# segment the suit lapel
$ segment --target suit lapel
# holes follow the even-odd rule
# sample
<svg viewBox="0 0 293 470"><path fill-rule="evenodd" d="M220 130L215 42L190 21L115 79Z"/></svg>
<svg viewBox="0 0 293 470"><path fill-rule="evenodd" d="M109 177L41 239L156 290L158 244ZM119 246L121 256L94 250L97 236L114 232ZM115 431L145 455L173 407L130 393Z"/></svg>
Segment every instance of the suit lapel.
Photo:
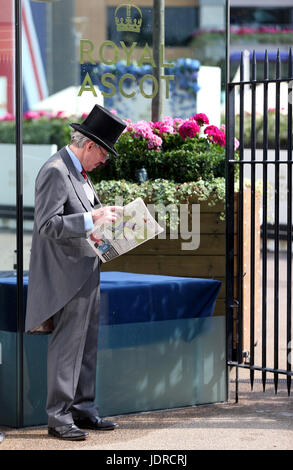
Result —
<svg viewBox="0 0 293 470"><path fill-rule="evenodd" d="M74 189L77 195L87 212L88 212L92 211L92 207L85 193L82 182L78 173L70 157L65 148L60 149L60 154L69 171L69 177L73 186Z"/></svg>

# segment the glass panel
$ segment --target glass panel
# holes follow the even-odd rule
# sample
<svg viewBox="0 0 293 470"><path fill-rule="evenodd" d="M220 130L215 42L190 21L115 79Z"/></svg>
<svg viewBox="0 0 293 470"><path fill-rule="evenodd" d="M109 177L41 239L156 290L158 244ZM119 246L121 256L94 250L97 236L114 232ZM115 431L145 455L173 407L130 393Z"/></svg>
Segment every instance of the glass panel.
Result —
<svg viewBox="0 0 293 470"><path fill-rule="evenodd" d="M99 366L97 380L97 399L103 416L126 413L170 408L225 401L225 317L215 317L213 318L198 318L115 325L103 325L100 330L99 345ZM116 378L117 388L112 386L113 374ZM213 380L217 374L217 381Z"/></svg>
<svg viewBox="0 0 293 470"><path fill-rule="evenodd" d="M292 44L293 36L293 8L276 6L268 8L246 7L231 7L231 80L240 75L239 74L240 55L242 50L256 51L257 69L257 79L262 80L264 76L264 51L268 50L269 66L269 78L276 78L275 71L275 61L277 49L279 48L282 66L285 72L287 70L288 52ZM247 56L244 64L245 76L248 77L250 72Z"/></svg>
<svg viewBox="0 0 293 470"><path fill-rule="evenodd" d="M43 1L23 0L23 71L24 117L23 121L24 161L24 269L28 271L32 233L34 202L34 182L40 167L55 151L68 144L70 139L70 122L81 122L96 103L103 105L123 119L129 119L133 123L144 120L143 126L150 128L152 121L159 120L159 127L147 142L147 150L153 151L152 156L163 155L162 144L165 135L181 139L178 128L181 123L197 113L206 113L210 124L220 127L223 122L225 67L225 0L210 3L199 0L165 0L165 45L153 39L153 0L73 0ZM45 397L38 392L46 387L45 364L45 354L48 338L37 338L24 335L24 416L26 425L46 422L44 410ZM111 160L106 168L93 170L91 177L93 182L107 185L110 180L127 180L129 184L138 182L138 174L141 169L140 151L132 152L133 160ZM180 164L167 174L168 166L153 163L150 159L146 174L150 180L159 179L170 180L176 183L179 176L185 182L185 166ZM159 119L154 119L153 100L159 96L162 90L163 110ZM178 259L169 269L173 270L185 263ZM224 165L219 165L218 176L223 178ZM32 359L40 351L38 368ZM141 270L147 269L147 263L138 262ZM201 133L204 138L204 127L207 123L201 122ZM138 129L138 137L142 137L145 128ZM113 270L113 264L108 264L103 270ZM216 41L211 34L211 30L217 30ZM192 348L183 354L193 354ZM124 271L126 265L116 269ZM188 180L196 180L193 174ZM135 335L135 324L131 334ZM144 166L148 162L142 159ZM150 334L154 333L150 326Z"/></svg>
<svg viewBox="0 0 293 470"><path fill-rule="evenodd" d="M1 14L0 23L0 147L1 161L0 186L0 311L0 425L17 425L17 392L18 388L17 373L17 321L15 267L16 259L16 157L15 135L14 70L15 65L14 16L13 2L1 0L0 5Z"/></svg>

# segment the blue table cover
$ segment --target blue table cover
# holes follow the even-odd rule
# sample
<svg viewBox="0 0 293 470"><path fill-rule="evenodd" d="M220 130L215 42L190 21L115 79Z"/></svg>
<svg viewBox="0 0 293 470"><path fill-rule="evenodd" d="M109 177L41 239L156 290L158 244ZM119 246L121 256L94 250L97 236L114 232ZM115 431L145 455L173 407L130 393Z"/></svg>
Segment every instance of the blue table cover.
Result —
<svg viewBox="0 0 293 470"><path fill-rule="evenodd" d="M101 301L100 324L107 325L168 320L177 319L208 317L213 315L214 307L221 285L221 281L210 279L192 278L128 273L122 272L101 272ZM11 331L17 331L16 316L17 309L16 300L16 276L0 277L0 330ZM24 276L24 306L26 303L28 277Z"/></svg>

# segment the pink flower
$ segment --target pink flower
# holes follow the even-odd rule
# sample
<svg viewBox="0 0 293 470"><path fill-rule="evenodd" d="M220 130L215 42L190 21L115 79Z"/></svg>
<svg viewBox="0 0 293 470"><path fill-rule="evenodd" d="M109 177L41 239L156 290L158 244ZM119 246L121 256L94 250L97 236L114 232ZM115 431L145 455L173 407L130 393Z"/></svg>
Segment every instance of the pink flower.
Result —
<svg viewBox="0 0 293 470"><path fill-rule="evenodd" d="M5 115L0 118L0 121L13 121L15 120L15 116L10 113L6 113Z"/></svg>
<svg viewBox="0 0 293 470"><path fill-rule="evenodd" d="M190 118L196 121L199 126L202 126L206 124L209 124L209 120L207 116L203 113L198 113L193 116Z"/></svg>
<svg viewBox="0 0 293 470"><path fill-rule="evenodd" d="M181 138L185 140L188 137L193 138L200 132L200 128L196 122L194 121L184 121L179 128L179 133L181 137Z"/></svg>
<svg viewBox="0 0 293 470"><path fill-rule="evenodd" d="M154 134L149 138L148 145L148 149L154 149L158 150L161 147L162 143L162 139L158 135Z"/></svg>
<svg viewBox="0 0 293 470"><path fill-rule="evenodd" d="M83 113L82 113L81 117L82 119L86 119L88 115L89 114L85 112Z"/></svg>
<svg viewBox="0 0 293 470"><path fill-rule="evenodd" d="M184 121L182 118L174 118L173 121L173 127L176 132L180 126Z"/></svg>
<svg viewBox="0 0 293 470"><path fill-rule="evenodd" d="M156 121L154 122L150 122L150 125L153 130L157 130L155 129L159 130L162 125L162 121Z"/></svg>
<svg viewBox="0 0 293 470"><path fill-rule="evenodd" d="M159 129L159 133L162 134L174 134L175 132L173 126L172 124L172 126L165 124L163 124Z"/></svg>
<svg viewBox="0 0 293 470"><path fill-rule="evenodd" d="M134 136L137 137L142 137L148 139L153 133L152 129L149 123L143 120L142 121L138 121L138 122L133 124L134 132L135 133Z"/></svg>
<svg viewBox="0 0 293 470"><path fill-rule="evenodd" d="M117 111L115 109L111 109L110 112L115 115L117 114Z"/></svg>
<svg viewBox="0 0 293 470"><path fill-rule="evenodd" d="M65 111L59 111L56 113L56 117L59 118L64 118L65 116L64 117Z"/></svg>
<svg viewBox="0 0 293 470"><path fill-rule="evenodd" d="M49 116L49 112L45 110L39 110L38 112L37 110L38 116L39 118L43 117L47 117Z"/></svg>
<svg viewBox="0 0 293 470"><path fill-rule="evenodd" d="M38 112L30 111L28 111L23 114L23 118L28 120L39 119L39 117L40 117Z"/></svg>
<svg viewBox="0 0 293 470"><path fill-rule="evenodd" d="M257 30L258 33L266 33L275 34L279 32L278 28L274 27L264 26L260 27Z"/></svg>
<svg viewBox="0 0 293 470"><path fill-rule="evenodd" d="M234 149L235 151L239 148L240 144L239 140L235 137L234 142Z"/></svg>
<svg viewBox="0 0 293 470"><path fill-rule="evenodd" d="M242 35L251 34L255 33L255 28L249 27L240 27L236 32L237 34Z"/></svg>

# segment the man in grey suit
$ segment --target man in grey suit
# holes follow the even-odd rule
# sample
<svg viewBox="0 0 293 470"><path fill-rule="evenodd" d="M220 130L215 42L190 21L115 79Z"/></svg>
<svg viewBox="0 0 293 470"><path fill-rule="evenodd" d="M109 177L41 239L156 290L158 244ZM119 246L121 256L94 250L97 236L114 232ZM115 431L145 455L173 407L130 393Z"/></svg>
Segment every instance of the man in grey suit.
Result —
<svg viewBox="0 0 293 470"><path fill-rule="evenodd" d="M102 207L87 173L100 165L104 165L109 153L117 155L114 145L125 127L125 123L101 106L96 105L82 124L71 123L74 129L70 144L59 151L48 160L39 171L35 186L35 216L29 272L29 279L25 330L31 334L51 333L48 351L48 382L47 395L48 433L58 438L70 440L83 440L89 434L81 429L113 430L117 424L99 417L98 410L95 404L95 393L99 304L100 261L86 240L87 233L93 226L115 221L121 213L122 207Z"/></svg>

